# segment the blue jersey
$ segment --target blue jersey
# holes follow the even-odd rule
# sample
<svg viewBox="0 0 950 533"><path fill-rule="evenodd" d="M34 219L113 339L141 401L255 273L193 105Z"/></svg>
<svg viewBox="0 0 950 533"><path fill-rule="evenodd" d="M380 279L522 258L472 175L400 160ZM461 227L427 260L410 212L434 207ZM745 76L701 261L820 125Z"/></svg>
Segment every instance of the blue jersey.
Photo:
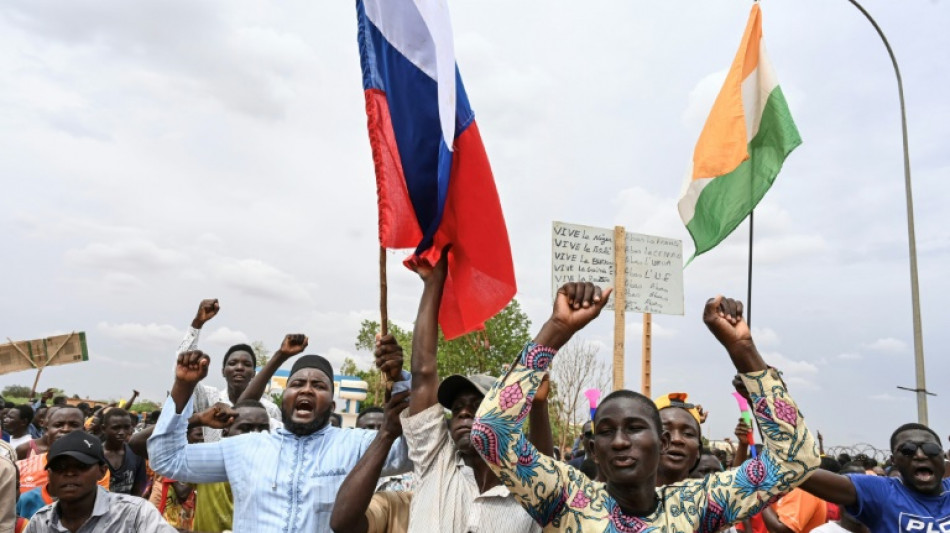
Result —
<svg viewBox="0 0 950 533"><path fill-rule="evenodd" d="M905 486L900 478L884 477L868 475L851 475L850 478L857 492L857 501L853 506L849 506L845 509L866 525L873 532L928 533L950 533L950 480L944 479L942 483L943 492L939 495L932 496L919 493Z"/></svg>

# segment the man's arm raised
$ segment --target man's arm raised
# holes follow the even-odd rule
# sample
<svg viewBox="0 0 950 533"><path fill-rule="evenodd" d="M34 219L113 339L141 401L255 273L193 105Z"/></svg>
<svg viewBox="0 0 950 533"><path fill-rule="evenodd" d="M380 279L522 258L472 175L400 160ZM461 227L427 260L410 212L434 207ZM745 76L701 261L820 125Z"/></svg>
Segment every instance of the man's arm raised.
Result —
<svg viewBox="0 0 950 533"><path fill-rule="evenodd" d="M393 444L403 433L398 415L408 406L406 400L408 393L401 393L387 399L384 422L376 436L355 466L346 477L339 489L330 520L330 527L337 533L365 533L368 529L369 525L366 513L376 488L383 467Z"/></svg>
<svg viewBox="0 0 950 533"><path fill-rule="evenodd" d="M591 494L596 490L592 482L569 466L539 452L531 442L524 443L523 427L527 400L536 396L557 349L567 343L573 335L597 317L608 300L611 290L603 291L589 283L569 283L559 289L551 317L542 327L535 339L524 348L510 371L491 388L479 408L472 429L472 444L494 473L499 477L538 524L545 526L571 510L569 502L580 500L571 496L578 494Z"/></svg>
<svg viewBox="0 0 950 533"><path fill-rule="evenodd" d="M437 264L432 269L420 267L416 270L425 283L419 306L413 334L411 366L412 384L409 406L409 416L415 415L436 404L439 382L437 358L438 334L438 317L447 271L449 249L445 248Z"/></svg>
<svg viewBox="0 0 950 533"><path fill-rule="evenodd" d="M161 475L180 481L199 483L228 481L222 442L208 443L198 446L188 446L186 434L188 421L193 412L192 394L199 382L207 376L210 358L199 350L180 353L176 365L175 380L169 397L166 401L152 435L148 441L148 451L153 469Z"/></svg>
<svg viewBox="0 0 950 533"><path fill-rule="evenodd" d="M254 377L240 397L238 401L250 399L259 400L263 395L267 384L279 368L289 359L301 353L305 350L309 343L308 337L302 334L287 334L283 340L281 346L273 355L261 371Z"/></svg>

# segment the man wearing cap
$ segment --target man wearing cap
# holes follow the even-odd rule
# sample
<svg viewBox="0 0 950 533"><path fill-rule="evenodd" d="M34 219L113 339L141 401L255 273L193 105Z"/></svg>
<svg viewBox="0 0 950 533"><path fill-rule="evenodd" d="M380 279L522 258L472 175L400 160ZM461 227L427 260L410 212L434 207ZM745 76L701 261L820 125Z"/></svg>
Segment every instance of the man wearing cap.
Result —
<svg viewBox="0 0 950 533"><path fill-rule="evenodd" d="M412 384L408 411L401 414L403 431L414 467L414 492L409 515L409 532L457 532L482 531L494 533L537 532L540 528L489 468L473 448L470 434L475 414L485 395L497 379L486 375L466 376L457 375L449 376L439 384L437 371L438 317L445 279L448 253L443 252L441 260L434 268L419 267L417 271L423 279L424 287L414 328L411 366ZM553 444L547 419L546 392L536 394L531 417L544 416L544 420L532 418L530 427L539 434L547 432L546 442L535 442L538 447L552 454ZM446 424L445 409L450 411L450 418Z"/></svg>
<svg viewBox="0 0 950 533"><path fill-rule="evenodd" d="M222 374L226 382L226 389L220 389L200 383L195 390L195 412L201 412L220 402L229 405L235 405L255 376L257 362L253 348L245 344L237 344L228 349L222 362ZM217 299L206 299L201 301L197 312L175 355L197 349L197 345L203 325L216 316L220 309L220 305ZM269 417L274 421L271 425L272 431L280 426L281 410L269 399L258 396L257 398L267 409ZM222 438L221 430L208 427L203 427L204 442L216 442Z"/></svg>
<svg viewBox="0 0 950 533"><path fill-rule="evenodd" d="M188 445L185 438L188 421L194 409L193 392L198 383L207 376L209 358L199 351L188 351L179 355L174 383L148 446L152 468L160 474L182 482L197 483L230 482L234 499L234 531L275 532L298 531L328 531L333 502L343 480L365 452L376 435L374 431L354 429L341 430L328 424L333 402L333 368L326 359L318 355L307 355L297 359L293 366L284 392L282 406L283 427L271 433L247 434L210 443ZM408 471L410 467L404 442L401 438L396 441L387 457L383 473L389 475ZM301 353L308 344L304 335L288 335L279 352L292 356ZM393 365L401 368L402 353L392 354Z"/></svg>
<svg viewBox="0 0 950 533"><path fill-rule="evenodd" d="M99 439L85 432L77 431L63 436L51 445L48 455L49 484L58 501L37 511L26 529L26 533L58 533L64 531L79 533L98 531L152 533L171 533L177 531L164 521L154 506L144 499L127 495L108 492L97 485L97 480L104 475L107 468Z"/></svg>

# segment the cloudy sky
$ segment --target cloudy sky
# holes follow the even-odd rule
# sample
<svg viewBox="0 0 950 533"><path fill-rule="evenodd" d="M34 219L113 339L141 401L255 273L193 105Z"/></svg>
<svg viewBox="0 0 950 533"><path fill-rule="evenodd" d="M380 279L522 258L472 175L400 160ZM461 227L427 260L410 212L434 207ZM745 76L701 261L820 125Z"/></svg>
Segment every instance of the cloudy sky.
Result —
<svg viewBox="0 0 950 533"><path fill-rule="evenodd" d="M76 330L87 332L90 362L48 369L40 384L98 398L118 398L135 387L157 401L171 385L173 353L201 298L219 297L223 311L207 328L202 347L218 358L231 343L260 340L273 350L286 332L307 332L313 349L339 364L347 355L368 363L370 355L353 349L359 321L377 316L375 187L365 121L352 1L228 1L8 0L0 4L0 153L0 244L3 250L0 338L27 339ZM676 212L676 200L699 131L737 47L751 3L733 0L609 2L454 1L451 6L460 68L489 153L510 231L521 302L537 327L550 307L550 235L552 219L672 237L690 242ZM803 139L757 212L753 316L757 343L770 363L783 368L810 426L823 432L829 445L867 442L883 447L892 429L917 417L914 396L894 387L915 385L899 114L894 76L883 46L867 21L846 0L763 1L765 42ZM950 3L936 0L865 0L897 52L905 82L916 206L924 340L928 361L931 423L946 436L950 394L944 383L950 364L943 352L950 339L941 302L950 295L946 267L950 242L943 213L950 188L948 65ZM718 292L745 298L747 228L742 225L727 242L685 270L685 316L654 317L654 393L685 389L712 412L706 435L729 435L737 417L729 386L732 366L699 319L704 300ZM391 315L410 326L421 287L412 273L394 265L390 279ZM639 388L639 316L628 315L627 387ZM613 319L605 316L581 334L609 356ZM0 385L32 383L33 372L0 376Z"/></svg>

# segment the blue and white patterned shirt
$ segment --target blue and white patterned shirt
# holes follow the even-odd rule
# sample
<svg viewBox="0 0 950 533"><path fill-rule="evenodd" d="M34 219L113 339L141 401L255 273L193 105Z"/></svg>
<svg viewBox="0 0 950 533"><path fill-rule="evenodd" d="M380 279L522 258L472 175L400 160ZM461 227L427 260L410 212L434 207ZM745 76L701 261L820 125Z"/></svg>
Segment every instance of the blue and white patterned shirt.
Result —
<svg viewBox="0 0 950 533"><path fill-rule="evenodd" d="M193 412L193 399L187 403L181 414L176 414L174 401L168 397L148 446L151 467L160 474L179 481L197 483L230 482L234 498L234 530L262 532L330 531L329 521L338 490L345 477L364 453L376 435L375 431L337 428L329 425L311 435L297 436L283 429L270 433L247 434L224 439L216 443L186 444L187 421ZM383 476L408 472L411 468L404 439L399 438L392 447L383 469Z"/></svg>

